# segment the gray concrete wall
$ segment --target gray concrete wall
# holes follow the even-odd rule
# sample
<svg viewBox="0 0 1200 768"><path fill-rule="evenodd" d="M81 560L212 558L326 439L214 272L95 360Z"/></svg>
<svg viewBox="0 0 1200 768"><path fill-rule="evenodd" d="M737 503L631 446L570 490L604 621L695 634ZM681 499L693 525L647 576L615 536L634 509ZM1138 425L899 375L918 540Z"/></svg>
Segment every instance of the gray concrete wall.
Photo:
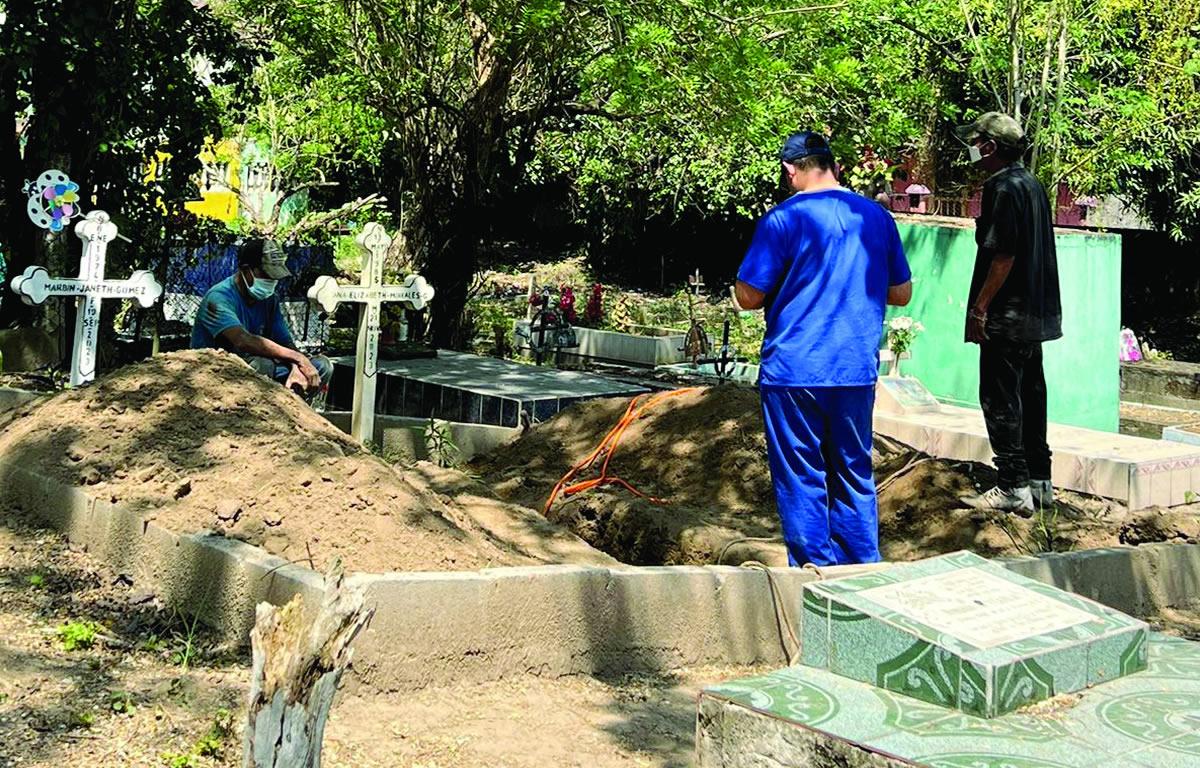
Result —
<svg viewBox="0 0 1200 768"><path fill-rule="evenodd" d="M1177 361L1160 360L1131 363L1122 363L1120 367L1120 396L1123 401L1186 409L1200 409L1200 364Z"/></svg>
<svg viewBox="0 0 1200 768"><path fill-rule="evenodd" d="M374 443L382 448L381 455L412 460L425 460L430 457L424 437L424 431L429 421L425 419L376 414L374 429ZM489 425L454 422L439 422L448 426L453 442L457 447L463 460L469 460L480 454L486 453L517 438L520 434L520 429ZM344 411L332 411L321 414L339 429L346 433L350 432L352 413Z"/></svg>

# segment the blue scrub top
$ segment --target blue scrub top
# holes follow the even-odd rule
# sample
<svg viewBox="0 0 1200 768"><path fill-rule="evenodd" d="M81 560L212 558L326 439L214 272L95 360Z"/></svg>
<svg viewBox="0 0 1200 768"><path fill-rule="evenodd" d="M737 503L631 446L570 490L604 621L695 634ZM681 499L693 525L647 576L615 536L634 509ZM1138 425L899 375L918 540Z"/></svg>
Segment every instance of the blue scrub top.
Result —
<svg viewBox="0 0 1200 768"><path fill-rule="evenodd" d="M760 385L796 387L869 386L876 382L888 287L909 282L911 274L893 217L877 203L841 187L809 193L798 193L771 209L759 222L751 244L738 273L738 279L766 294L766 330L762 351Z"/></svg>
<svg viewBox="0 0 1200 768"><path fill-rule="evenodd" d="M271 340L285 347L294 349L295 345L282 315L278 295L261 301L250 301L236 287L236 274L214 285L206 294L202 300L194 322L191 343L192 349L215 348L229 349L219 337L223 331L240 326L248 332Z"/></svg>

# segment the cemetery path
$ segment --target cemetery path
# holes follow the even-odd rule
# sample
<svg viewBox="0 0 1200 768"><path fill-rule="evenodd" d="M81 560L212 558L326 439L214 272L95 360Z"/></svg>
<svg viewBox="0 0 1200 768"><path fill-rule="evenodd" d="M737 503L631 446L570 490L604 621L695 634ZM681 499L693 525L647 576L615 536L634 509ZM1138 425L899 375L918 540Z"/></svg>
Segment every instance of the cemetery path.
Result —
<svg viewBox="0 0 1200 768"><path fill-rule="evenodd" d="M0 488L8 486L4 474L16 468L32 469L65 483L84 487L94 497L111 501L177 532L213 531L254 544L284 558L323 571L334 556L340 556L349 571L473 570L486 567L564 562L609 563L613 560L530 510L499 502L490 494L461 495L458 491L472 482L464 476L393 467L345 435L290 392L260 376L233 355L208 350L171 353L121 368L84 388L62 392L0 418Z"/></svg>
<svg viewBox="0 0 1200 768"><path fill-rule="evenodd" d="M783 566L787 559L782 544L772 541L779 533L758 396L752 388L719 385L669 400L629 426L609 468L645 493L667 499L667 505L657 506L611 485L556 503L547 515L604 552L632 565L734 563L752 559ZM874 459L879 491L881 544L886 560L910 560L965 549L989 557L1162 541L1200 541L1200 506L1145 510L1130 515L1119 503L1067 492L1057 494L1058 514L1039 520L992 516L963 508L958 499L995 483L995 474L987 467L928 459L890 441L878 439ZM514 443L475 460L472 467L503 500L540 510L553 487L567 470L589 454L625 412L627 397L579 402L541 424Z"/></svg>
<svg viewBox="0 0 1200 768"><path fill-rule="evenodd" d="M250 674L247 654L216 645L202 627L191 638L192 657L186 668L179 663L189 637L187 621L160 604L147 584L135 584L85 554L71 549L60 534L36 527L22 514L0 507L0 766L7 768L162 768L173 764L204 768L239 767L246 689ZM323 765L338 768L540 768L547 766L684 768L692 763L696 694L705 685L767 671L761 668L724 667L689 670L662 676L633 676L610 680L575 677L554 680L523 676L501 682L440 686L381 698L338 694L326 734ZM96 622L98 635L90 647L66 651L55 630L66 622Z"/></svg>

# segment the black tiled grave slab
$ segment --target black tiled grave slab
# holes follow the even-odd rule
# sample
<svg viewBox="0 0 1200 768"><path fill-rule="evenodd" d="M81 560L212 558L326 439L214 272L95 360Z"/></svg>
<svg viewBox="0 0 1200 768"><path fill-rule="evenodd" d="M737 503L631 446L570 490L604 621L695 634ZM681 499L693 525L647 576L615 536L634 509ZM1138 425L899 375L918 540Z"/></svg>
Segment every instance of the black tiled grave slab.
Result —
<svg viewBox="0 0 1200 768"><path fill-rule="evenodd" d="M378 412L382 414L423 418L431 416L441 419L514 427L519 425L522 409L537 422L548 418L577 401L601 397L630 396L647 392L644 388L583 373L536 367L488 357L440 350L436 358L379 361ZM350 409L353 398L353 357L334 357L335 371L329 400L337 409Z"/></svg>

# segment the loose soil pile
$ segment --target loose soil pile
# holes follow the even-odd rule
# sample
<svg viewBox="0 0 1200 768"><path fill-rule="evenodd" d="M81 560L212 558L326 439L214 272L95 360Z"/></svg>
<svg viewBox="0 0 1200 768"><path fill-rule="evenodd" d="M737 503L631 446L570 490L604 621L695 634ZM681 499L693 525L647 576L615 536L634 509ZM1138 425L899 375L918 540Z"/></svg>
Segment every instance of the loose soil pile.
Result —
<svg viewBox="0 0 1200 768"><path fill-rule="evenodd" d="M6 467L27 467L121 504L180 533L210 530L250 542L285 558L323 570L332 556L340 556L350 570L457 570L550 562L612 562L608 557L531 511L498 501L464 474L427 465L399 470L372 455L283 388L259 376L235 356L210 350L170 353L118 370L89 386L58 394L10 417L0 436L0 489Z"/></svg>
<svg viewBox="0 0 1200 768"><path fill-rule="evenodd" d="M754 389L721 385L665 400L629 427L610 465L610 471L649 495L663 498L669 503L658 506L611 484L555 503L547 516L618 559L635 564L674 564L737 563L751 558L781 564L787 561L782 545L771 542L780 532L768 466L759 399ZM1029 521L1011 516L992 516L963 508L959 498L994 483L995 477L987 468L923 458L902 446L878 440L874 460L879 492L881 541L885 559L908 560L964 549L995 556L1168 540L1200 541L1200 521L1194 508L1151 510L1130 516L1117 503L1060 492L1057 515ZM503 499L541 510L554 485L572 466L589 455L624 414L627 398L583 402L563 411L514 443L476 461L475 468Z"/></svg>

